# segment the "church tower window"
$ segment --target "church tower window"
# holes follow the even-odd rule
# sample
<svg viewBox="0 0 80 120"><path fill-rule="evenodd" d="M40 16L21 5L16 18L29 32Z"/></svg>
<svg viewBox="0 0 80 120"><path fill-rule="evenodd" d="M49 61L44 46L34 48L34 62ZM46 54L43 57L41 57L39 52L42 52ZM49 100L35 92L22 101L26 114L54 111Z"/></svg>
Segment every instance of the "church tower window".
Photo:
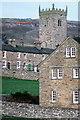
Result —
<svg viewBox="0 0 80 120"><path fill-rule="evenodd" d="M61 20L58 20L58 26L61 26Z"/></svg>

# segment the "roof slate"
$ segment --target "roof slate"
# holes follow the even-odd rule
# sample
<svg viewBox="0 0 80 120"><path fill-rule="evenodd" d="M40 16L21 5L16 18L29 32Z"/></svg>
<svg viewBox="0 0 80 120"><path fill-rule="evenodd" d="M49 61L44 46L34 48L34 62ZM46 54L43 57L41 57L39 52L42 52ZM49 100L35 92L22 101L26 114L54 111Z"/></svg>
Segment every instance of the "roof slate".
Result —
<svg viewBox="0 0 80 120"><path fill-rule="evenodd" d="M76 39L78 38L73 39L80 44L80 38Z"/></svg>
<svg viewBox="0 0 80 120"><path fill-rule="evenodd" d="M45 48L41 48L41 50L37 49L36 47L24 46L18 46L18 45L15 47L12 46L8 44L2 44L2 50L6 51L17 52L29 53L40 54L50 54L55 50L53 49Z"/></svg>

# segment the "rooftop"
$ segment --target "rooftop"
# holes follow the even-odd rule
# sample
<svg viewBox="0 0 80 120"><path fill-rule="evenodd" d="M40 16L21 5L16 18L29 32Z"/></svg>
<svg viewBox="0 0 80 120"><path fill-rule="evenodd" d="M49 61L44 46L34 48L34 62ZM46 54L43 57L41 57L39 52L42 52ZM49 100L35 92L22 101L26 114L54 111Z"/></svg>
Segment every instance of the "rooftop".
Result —
<svg viewBox="0 0 80 120"><path fill-rule="evenodd" d="M2 44L2 50L6 51L17 52L29 53L40 54L50 54L55 50L53 49L45 48L41 48L41 50L37 49L36 47L26 46L20 46L16 45L16 47L14 47L8 44Z"/></svg>

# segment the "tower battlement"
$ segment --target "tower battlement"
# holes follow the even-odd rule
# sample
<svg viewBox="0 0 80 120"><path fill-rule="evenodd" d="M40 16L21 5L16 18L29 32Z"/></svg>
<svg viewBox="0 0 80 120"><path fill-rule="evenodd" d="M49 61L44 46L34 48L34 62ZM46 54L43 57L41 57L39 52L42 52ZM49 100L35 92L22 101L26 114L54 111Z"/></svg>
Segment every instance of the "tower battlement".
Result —
<svg viewBox="0 0 80 120"><path fill-rule="evenodd" d="M63 10L56 8L55 9L53 5L52 9L49 8L48 10L47 7L44 11L44 9L41 10L39 5L39 16L47 15L51 14L55 14L67 16L67 7L66 5L66 10L62 9Z"/></svg>

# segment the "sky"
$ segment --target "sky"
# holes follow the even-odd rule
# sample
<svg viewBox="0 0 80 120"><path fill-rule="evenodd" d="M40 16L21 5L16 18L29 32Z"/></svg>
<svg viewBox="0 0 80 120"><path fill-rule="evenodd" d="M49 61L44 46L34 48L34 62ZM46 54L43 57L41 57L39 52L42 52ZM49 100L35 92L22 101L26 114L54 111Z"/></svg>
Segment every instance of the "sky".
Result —
<svg viewBox="0 0 80 120"><path fill-rule="evenodd" d="M2 13L2 15L0 17L5 18L22 18L22 19L26 18L30 18L35 19L39 18L39 4L42 10L43 9L49 8L47 9L51 8L50 9L52 8L52 4L54 3L56 9L57 8L66 9L66 4L68 8L68 11L67 20L73 20L77 21L78 19L78 1L73 0L73 2L70 2L66 0L63 1L65 2L58 0L60 1L54 0L50 1L52 0L47 1L47 2L43 0L43 3L42 1L38 2L35 2L35 0L31 1L27 1L23 0L24 1L18 1L16 0L16 3L15 0L13 1L9 1L7 2L6 0L2 0L5 2L1 2L0 5Z"/></svg>

